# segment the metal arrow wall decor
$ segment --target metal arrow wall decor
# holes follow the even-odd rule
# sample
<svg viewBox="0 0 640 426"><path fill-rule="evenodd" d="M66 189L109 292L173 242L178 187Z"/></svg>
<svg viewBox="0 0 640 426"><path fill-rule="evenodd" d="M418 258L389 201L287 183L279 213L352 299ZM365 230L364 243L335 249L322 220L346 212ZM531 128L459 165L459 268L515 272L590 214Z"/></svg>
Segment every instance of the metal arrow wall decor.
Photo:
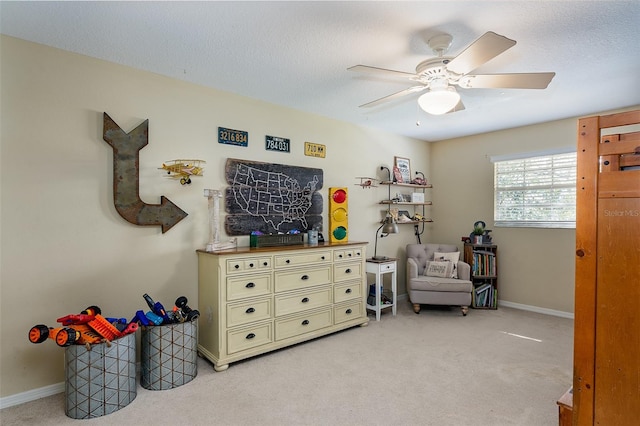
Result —
<svg viewBox="0 0 640 426"><path fill-rule="evenodd" d="M113 149L113 192L115 208L124 219L133 224L143 226L161 225L163 234L188 215L181 209L167 198L161 195L161 204L146 204L139 197L139 151L148 144L148 120L146 120L130 132L126 134L105 111L103 115L103 138Z"/></svg>

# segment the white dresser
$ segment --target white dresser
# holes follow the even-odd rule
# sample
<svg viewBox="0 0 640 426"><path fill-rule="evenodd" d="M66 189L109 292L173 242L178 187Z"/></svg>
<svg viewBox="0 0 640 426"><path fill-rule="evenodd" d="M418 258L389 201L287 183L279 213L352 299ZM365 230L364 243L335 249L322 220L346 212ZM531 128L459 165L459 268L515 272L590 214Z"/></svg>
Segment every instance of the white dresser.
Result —
<svg viewBox="0 0 640 426"><path fill-rule="evenodd" d="M262 248L242 248L212 252L198 250L199 278L198 308L201 314L199 321L198 352L214 363L215 371L223 371L233 362L358 325L367 325L366 301L365 242L327 243L314 246L303 245Z"/></svg>

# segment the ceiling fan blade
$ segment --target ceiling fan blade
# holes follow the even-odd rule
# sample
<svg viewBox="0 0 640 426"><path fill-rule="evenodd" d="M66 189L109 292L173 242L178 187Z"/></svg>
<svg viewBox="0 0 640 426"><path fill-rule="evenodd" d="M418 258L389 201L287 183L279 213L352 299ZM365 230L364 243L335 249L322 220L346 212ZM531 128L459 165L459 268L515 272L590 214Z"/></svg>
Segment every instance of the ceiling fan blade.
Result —
<svg viewBox="0 0 640 426"><path fill-rule="evenodd" d="M515 45L516 41L510 39L490 31L489 31L476 40L461 53L448 63L446 69L456 74L461 75L467 74Z"/></svg>
<svg viewBox="0 0 640 426"><path fill-rule="evenodd" d="M415 73L410 73L369 66L363 65L356 65L346 69L349 70L359 72L363 72L373 74L383 75L397 77L408 78L415 77Z"/></svg>
<svg viewBox="0 0 640 426"><path fill-rule="evenodd" d="M428 86L414 86L409 88L375 100L359 106L360 107L372 107L391 100L414 93L420 92L428 88Z"/></svg>
<svg viewBox="0 0 640 426"><path fill-rule="evenodd" d="M459 87L466 88L497 88L520 89L545 89L549 84L555 75L555 72L546 72L544 73L522 73L500 74L478 75L468 75L461 78L458 83Z"/></svg>

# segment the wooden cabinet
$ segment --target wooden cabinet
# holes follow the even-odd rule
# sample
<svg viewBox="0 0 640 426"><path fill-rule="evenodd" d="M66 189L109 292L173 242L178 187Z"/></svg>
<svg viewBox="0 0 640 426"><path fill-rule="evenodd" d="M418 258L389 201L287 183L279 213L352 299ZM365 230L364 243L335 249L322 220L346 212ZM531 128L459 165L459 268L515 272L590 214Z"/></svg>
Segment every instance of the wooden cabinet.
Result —
<svg viewBox="0 0 640 426"><path fill-rule="evenodd" d="M573 426L573 394L572 396L573 391L570 387L557 402L558 408L559 422L559 426Z"/></svg>
<svg viewBox="0 0 640 426"><path fill-rule="evenodd" d="M464 261L470 265L471 269L471 278L474 288L472 294L472 307L480 309L497 309L498 303L498 254L497 245L464 243Z"/></svg>
<svg viewBox="0 0 640 426"><path fill-rule="evenodd" d="M420 185L400 183L386 181L382 181L379 185L387 186L389 190L388 193L388 199L380 201L380 204L386 205L390 208L392 206L400 211L406 209L409 213L409 220L404 220L400 218L397 223L400 224L412 224L416 225L428 222L432 222L432 220L426 216L426 206L432 205L432 202L427 199L426 189L432 188L432 185ZM421 194L421 200L416 200L417 196L413 194ZM422 219L416 219L416 214L422 217ZM403 195L401 200L398 195Z"/></svg>
<svg viewBox="0 0 640 426"><path fill-rule="evenodd" d="M640 122L640 110L610 115L579 119L577 141L577 191L575 289L573 407L573 425L637 425L640 409L640 312L637 305L640 300L640 152L640 132L616 133L637 129Z"/></svg>
<svg viewBox="0 0 640 426"><path fill-rule="evenodd" d="M366 284L365 261L365 243L347 243L261 248L241 248L214 252L198 251L199 279L199 294L198 308L200 312L198 351L213 363L216 371L223 371L233 362L354 326L368 324L365 306Z"/></svg>

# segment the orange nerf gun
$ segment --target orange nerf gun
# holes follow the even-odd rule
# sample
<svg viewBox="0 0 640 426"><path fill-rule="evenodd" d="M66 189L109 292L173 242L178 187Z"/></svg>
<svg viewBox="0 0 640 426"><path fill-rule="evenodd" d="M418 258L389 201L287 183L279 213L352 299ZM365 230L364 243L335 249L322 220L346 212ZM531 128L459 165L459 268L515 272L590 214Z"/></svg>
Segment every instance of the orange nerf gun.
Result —
<svg viewBox="0 0 640 426"><path fill-rule="evenodd" d="M120 331L105 318L101 314L100 308L96 306L91 306L78 314L71 314L57 319L57 322L61 323L62 327L55 328L40 324L31 328L29 332L29 340L33 343L43 343L48 337L56 342L59 346L64 347L74 344L86 345L89 349L91 344L105 342L109 345L111 340L136 331L138 327L137 323L133 323L128 325L125 330Z"/></svg>
<svg viewBox="0 0 640 426"><path fill-rule="evenodd" d="M66 347L75 344L86 344L99 343L103 341L103 337L97 333L86 324L78 324L55 328L40 324L31 328L29 332L29 340L33 343L41 343L50 338L56 342L60 347Z"/></svg>
<svg viewBox="0 0 640 426"><path fill-rule="evenodd" d="M85 324L94 319L96 315L101 314L101 309L96 306L90 306L84 310L78 315L71 314L57 319L56 322L60 323L64 326L81 324Z"/></svg>

